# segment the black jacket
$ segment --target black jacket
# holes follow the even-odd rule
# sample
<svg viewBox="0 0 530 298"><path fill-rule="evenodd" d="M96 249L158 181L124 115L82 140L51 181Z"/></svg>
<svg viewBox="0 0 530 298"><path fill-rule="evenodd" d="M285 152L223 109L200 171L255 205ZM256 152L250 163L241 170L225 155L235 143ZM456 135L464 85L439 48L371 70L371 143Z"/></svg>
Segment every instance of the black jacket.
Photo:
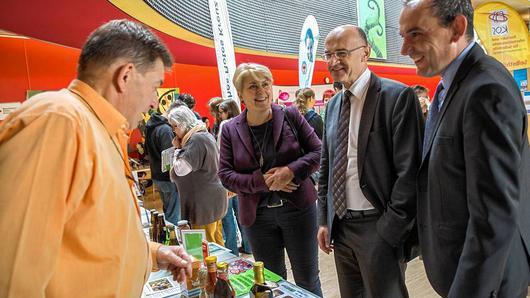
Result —
<svg viewBox="0 0 530 298"><path fill-rule="evenodd" d="M372 73L360 122L358 141L358 162L359 182L363 194L370 203L382 213L377 223L377 232L390 245L396 247L410 243L404 243L413 229L416 215L416 176L420 163L423 126L423 118L417 97L412 89L400 83L379 77ZM329 101L326 112L319 182L319 225L328 227L330 238L333 234L333 225L335 214L332 195L333 173L337 143L337 132L343 92L340 92ZM407 249L405 258L409 260L411 251Z"/></svg>
<svg viewBox="0 0 530 298"><path fill-rule="evenodd" d="M315 131L315 132L320 140L322 140L323 134L323 121L321 117L313 110L308 110L304 117L309 124Z"/></svg>
<svg viewBox="0 0 530 298"><path fill-rule="evenodd" d="M527 117L525 107L518 87L510 73L497 61L486 55L479 45L474 45L462 62L452 84L449 88L433 132L428 144L418 175L418 225L421 248L427 275L436 292L445 297L518 297L518 289L509 289L503 286L507 280L514 283L522 276L516 269L527 263L530 255L530 156L527 135Z"/></svg>
<svg viewBox="0 0 530 298"><path fill-rule="evenodd" d="M158 114L153 114L146 124L146 134L145 147L150 159L150 166L152 179L164 181L170 181L169 172L162 173L161 168L161 152L166 149L172 147L172 141L175 135L167 119Z"/></svg>

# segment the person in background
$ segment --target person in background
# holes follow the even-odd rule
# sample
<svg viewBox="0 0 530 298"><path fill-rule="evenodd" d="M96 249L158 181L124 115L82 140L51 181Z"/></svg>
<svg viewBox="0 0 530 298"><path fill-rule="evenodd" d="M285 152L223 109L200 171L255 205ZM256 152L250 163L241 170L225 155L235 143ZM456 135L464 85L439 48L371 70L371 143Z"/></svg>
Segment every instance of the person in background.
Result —
<svg viewBox="0 0 530 298"><path fill-rule="evenodd" d="M180 219L180 205L178 192L175 184L169 180L169 171L162 171L162 151L167 149L173 147L172 142L175 136L172 128L167 119L167 111L161 114L156 112L152 114L146 125L145 136L145 145L149 160L152 180L155 186L158 190L163 204L163 210L166 220L176 225ZM185 105L182 101L177 100L170 104L169 110L175 107Z"/></svg>
<svg viewBox="0 0 530 298"><path fill-rule="evenodd" d="M430 105L429 90L429 89L421 85L414 85L412 87L416 94L420 103L420 104L422 111L423 116L425 120L427 119L428 111Z"/></svg>
<svg viewBox="0 0 530 298"><path fill-rule="evenodd" d="M218 112L218 108L219 104L223 101L223 97L212 97L208 102L208 108L211 115L213 116L214 120L212 131L213 135L216 137L218 136L219 128L219 127L221 120Z"/></svg>
<svg viewBox="0 0 530 298"><path fill-rule="evenodd" d="M198 120L201 120L201 117L199 113L194 110L196 103L195 99L194 98L191 94L186 93L182 93L178 95L178 100L179 100L185 103L190 110L192 110L192 111Z"/></svg>
<svg viewBox="0 0 530 298"><path fill-rule="evenodd" d="M223 230L225 235L225 239L227 239L227 247L232 250L233 254L238 255L239 251L250 255L251 252L250 245L245 234L240 227L239 220L237 220L238 210L238 199L235 193L229 192L233 196L229 199L227 215L223 219ZM233 100L225 100L219 104L218 113L221 120L219 128L219 133L217 137L217 143L220 148L220 135L221 135L223 126L232 118L240 114L240 109L238 104ZM237 244L237 232L238 228L241 232L241 249L238 249Z"/></svg>
<svg viewBox="0 0 530 298"><path fill-rule="evenodd" d="M98 296L141 297L143 285L151 270L157 268L171 270L175 279L183 281L186 274L191 274L191 259L180 246L165 246L147 241L142 229L137 199L132 190L133 180L126 150L129 124L136 125L150 105L157 106L156 89L162 85L165 70L171 68L173 60L165 45L143 25L127 20L113 20L103 25L90 34L80 53L77 76L66 89L38 94L25 102L5 119L0 126L0 230L2 234L2 252L0 258L0 297L94 297Z"/></svg>
<svg viewBox="0 0 530 298"><path fill-rule="evenodd" d="M315 95L314 91L310 88L304 88L299 91L297 96L295 100L295 104L299 111L304 117L305 119L314 130L321 141L323 134L323 120L313 109L315 102Z"/></svg>
<svg viewBox="0 0 530 298"><path fill-rule="evenodd" d="M208 117L201 117L201 121L202 120L204 124L207 129L207 131L211 133L211 128L210 121Z"/></svg>
<svg viewBox="0 0 530 298"><path fill-rule="evenodd" d="M323 103L323 107L320 108L319 114L323 122L325 121L326 110L329 100L335 96L336 92L333 90L328 89L328 90L325 91L322 96Z"/></svg>
<svg viewBox="0 0 530 298"><path fill-rule="evenodd" d="M530 149L526 135L528 130L527 113L520 91L510 71L498 61L486 54L480 45L474 41L473 19L474 11L470 0L406 0L399 19L399 32L403 39L401 54L409 56L415 64L419 75L427 77L442 76L431 105L426 123L422 162L418 174L418 224L420 244L427 276L435 291L443 297L499 297L522 298L527 296L530 273Z"/></svg>
<svg viewBox="0 0 530 298"><path fill-rule="evenodd" d="M318 169L321 143L313 130L296 109L291 108L283 109L273 103L272 75L269 69L262 65L251 63L243 63L238 66L234 75L233 82L240 98L245 104L245 111L231 120L223 126L220 145L221 149L220 165L218 175L227 189L237 193L239 200L239 219L250 242L255 260L263 261L267 268L285 278L287 277L284 250L287 250L296 284L322 297L318 266L318 249L316 243L316 189L308 177ZM293 135L296 127L297 136Z"/></svg>
<svg viewBox="0 0 530 298"><path fill-rule="evenodd" d="M169 110L168 119L176 135L173 142L175 148L173 166L170 175L171 180L175 182L180 195L181 209L181 218L188 220L193 229L205 229L207 241L216 243L224 246L221 220L225 215L227 208L227 194L217 175L218 168L219 152L214 138L206 129L202 121L198 120L190 109L184 106L180 106Z"/></svg>
<svg viewBox="0 0 530 298"><path fill-rule="evenodd" d="M335 92L335 94L336 94L342 91L343 87L343 83L341 82L334 82L333 84L333 88Z"/></svg>
<svg viewBox="0 0 530 298"><path fill-rule="evenodd" d="M398 82L378 77L367 67L371 49L363 29L352 25L343 25L332 30L326 37L323 57L334 80L343 83L344 87L328 104L323 141L318 189L319 223L318 240L320 248L326 253L334 252L341 297L408 297L405 281L406 262L411 256L406 244L413 240L416 211L416 174L420 163L423 120L416 96L412 89Z"/></svg>

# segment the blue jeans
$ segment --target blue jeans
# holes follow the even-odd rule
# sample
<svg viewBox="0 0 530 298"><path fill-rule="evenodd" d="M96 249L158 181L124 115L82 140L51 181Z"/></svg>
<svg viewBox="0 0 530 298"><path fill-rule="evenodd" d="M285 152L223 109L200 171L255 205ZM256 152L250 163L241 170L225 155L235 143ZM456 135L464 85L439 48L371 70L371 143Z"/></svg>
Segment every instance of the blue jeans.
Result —
<svg viewBox="0 0 530 298"><path fill-rule="evenodd" d="M226 215L222 218L222 224L223 236L225 240L225 247L231 250L231 253L237 256L239 255L237 243L237 238L236 227L237 223L235 217L233 207L234 198L230 198L232 199L228 199L228 206Z"/></svg>
<svg viewBox="0 0 530 298"><path fill-rule="evenodd" d="M233 204L233 208L238 226L241 233L241 246L242 252L249 254L252 254L252 250L247 236L245 231L244 231L239 223L238 219L237 221L239 211L238 204L238 200L237 196L236 196L232 198Z"/></svg>
<svg viewBox="0 0 530 298"><path fill-rule="evenodd" d="M273 208L261 207L257 209L255 223L250 227L243 226L251 244L254 257L256 261L263 261L266 268L276 273L286 279L287 275L284 250L286 250L290 260L294 278L297 285L321 297L322 293L319 277L317 233L316 203L303 209L299 209L290 203L286 203L281 207Z"/></svg>
<svg viewBox="0 0 530 298"><path fill-rule="evenodd" d="M162 200L163 206L163 210L166 220L176 225L180 219L180 202L178 193L176 185L170 181L152 180L158 190L160 194Z"/></svg>

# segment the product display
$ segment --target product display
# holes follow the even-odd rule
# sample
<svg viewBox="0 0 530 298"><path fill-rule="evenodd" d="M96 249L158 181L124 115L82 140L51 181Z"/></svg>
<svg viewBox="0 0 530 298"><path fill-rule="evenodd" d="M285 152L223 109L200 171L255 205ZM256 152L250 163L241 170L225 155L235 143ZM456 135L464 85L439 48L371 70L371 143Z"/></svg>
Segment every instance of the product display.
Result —
<svg viewBox="0 0 530 298"><path fill-rule="evenodd" d="M273 287L269 284L266 283L265 279L264 270L264 266L263 262L255 262L253 266L254 278L254 284L250 291L250 297L263 298L274 298L273 291Z"/></svg>
<svg viewBox="0 0 530 298"><path fill-rule="evenodd" d="M228 276L228 264L225 262L221 262L217 264L217 281L215 287L214 294L214 298L235 298L235 291L230 282Z"/></svg>
<svg viewBox="0 0 530 298"><path fill-rule="evenodd" d="M206 292L208 296L209 297L213 297L217 280L217 267L216 265L217 261L217 257L215 256L209 256L205 258L205 259L208 275L208 277L206 285Z"/></svg>

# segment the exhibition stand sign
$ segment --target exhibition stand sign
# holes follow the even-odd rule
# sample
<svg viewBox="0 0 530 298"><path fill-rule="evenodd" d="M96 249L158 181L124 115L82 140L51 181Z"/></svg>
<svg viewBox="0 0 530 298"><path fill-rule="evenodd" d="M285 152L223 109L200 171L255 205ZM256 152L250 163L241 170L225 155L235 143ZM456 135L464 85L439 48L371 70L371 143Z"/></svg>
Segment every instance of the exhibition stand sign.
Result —
<svg viewBox="0 0 530 298"><path fill-rule="evenodd" d="M234 48L230 23L226 0L209 0L209 4L212 27L214 38L215 47L220 84L223 98L234 100L239 104L240 103L234 86L232 80L236 68Z"/></svg>
<svg viewBox="0 0 530 298"><path fill-rule="evenodd" d="M310 15L307 16L303 25L300 37L299 50L299 88L311 87L311 83L313 75L317 49L319 38L319 30L317 22L314 16Z"/></svg>

